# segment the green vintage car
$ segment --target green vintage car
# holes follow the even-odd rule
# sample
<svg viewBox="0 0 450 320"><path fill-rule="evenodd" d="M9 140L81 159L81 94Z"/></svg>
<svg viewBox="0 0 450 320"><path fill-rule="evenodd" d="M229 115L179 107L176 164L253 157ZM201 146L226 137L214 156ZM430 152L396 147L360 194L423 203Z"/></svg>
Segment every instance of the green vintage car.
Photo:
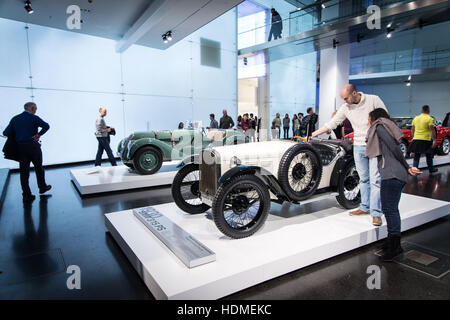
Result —
<svg viewBox="0 0 450 320"><path fill-rule="evenodd" d="M241 132L233 130L224 130L220 129L209 131L207 134L204 130L190 129L183 129L171 131L166 130L160 131L140 132L136 132L121 141L118 146L118 153L123 163L127 166L137 171L138 173L146 175L155 173L161 168L163 161L180 160L194 154L198 154L204 149L208 147L245 143L249 142L249 138Z"/></svg>

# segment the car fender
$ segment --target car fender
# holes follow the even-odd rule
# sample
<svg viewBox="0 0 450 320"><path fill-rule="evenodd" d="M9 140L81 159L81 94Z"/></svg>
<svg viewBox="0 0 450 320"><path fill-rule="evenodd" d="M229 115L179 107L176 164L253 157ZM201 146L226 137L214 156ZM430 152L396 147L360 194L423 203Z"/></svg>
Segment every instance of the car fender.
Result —
<svg viewBox="0 0 450 320"><path fill-rule="evenodd" d="M344 169L347 164L353 161L354 161L354 159L352 155L347 154L347 155L337 160L337 161L333 169L332 175L331 176L330 187L335 188L337 188L340 176L341 176Z"/></svg>
<svg viewBox="0 0 450 320"><path fill-rule="evenodd" d="M169 161L172 157L172 147L170 146L166 143L156 139L152 138L144 138L134 141L129 147L128 155L128 159L129 159L133 158L136 151L142 147L147 146L152 146L157 148L162 152L164 160L165 159L169 159Z"/></svg>
<svg viewBox="0 0 450 320"><path fill-rule="evenodd" d="M257 166L253 166L237 165L223 174L219 179L219 183L222 184L230 180L236 176L240 175L251 174L257 176L269 189L273 194L277 196L279 200L283 201L284 200L290 201L290 200L279 183L276 177L272 175L269 171L261 167Z"/></svg>

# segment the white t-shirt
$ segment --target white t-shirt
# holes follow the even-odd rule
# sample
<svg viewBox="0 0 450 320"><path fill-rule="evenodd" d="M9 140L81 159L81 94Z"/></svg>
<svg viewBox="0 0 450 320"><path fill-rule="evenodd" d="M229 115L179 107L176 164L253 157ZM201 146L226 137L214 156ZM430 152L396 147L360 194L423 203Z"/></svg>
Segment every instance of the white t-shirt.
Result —
<svg viewBox="0 0 450 320"><path fill-rule="evenodd" d="M324 126L331 130L334 129L347 118L350 122L354 131L354 145L360 145L365 146L366 144L365 140L367 132L369 128L368 120L368 116L370 112L377 108L382 108L388 111L382 100L377 95L364 94L363 92L359 92L361 95L361 100L359 104L350 104L344 103L339 109L334 117Z"/></svg>

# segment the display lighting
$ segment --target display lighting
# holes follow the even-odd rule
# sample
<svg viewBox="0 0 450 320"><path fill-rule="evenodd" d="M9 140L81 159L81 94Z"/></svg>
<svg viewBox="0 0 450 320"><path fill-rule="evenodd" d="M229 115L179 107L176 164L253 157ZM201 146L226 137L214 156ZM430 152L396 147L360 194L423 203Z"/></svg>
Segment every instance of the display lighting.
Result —
<svg viewBox="0 0 450 320"><path fill-rule="evenodd" d="M172 33L172 31L170 31L166 32L163 36L162 34L163 41L164 43L168 43L168 42L173 40Z"/></svg>
<svg viewBox="0 0 450 320"><path fill-rule="evenodd" d="M31 6L31 2L28 0L26 2L25 0L25 5L24 7L28 14L32 14L34 11Z"/></svg>
<svg viewBox="0 0 450 320"><path fill-rule="evenodd" d="M325 4L322 3L321 5L324 10L326 8Z"/></svg>
<svg viewBox="0 0 450 320"><path fill-rule="evenodd" d="M387 38L391 38L392 34L392 32L396 29L389 27L387 27L387 32L386 36Z"/></svg>

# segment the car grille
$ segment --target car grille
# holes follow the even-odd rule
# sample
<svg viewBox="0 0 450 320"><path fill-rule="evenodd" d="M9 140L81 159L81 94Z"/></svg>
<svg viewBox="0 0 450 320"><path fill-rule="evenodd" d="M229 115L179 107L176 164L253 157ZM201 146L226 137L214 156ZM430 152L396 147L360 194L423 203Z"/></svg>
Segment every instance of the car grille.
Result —
<svg viewBox="0 0 450 320"><path fill-rule="evenodd" d="M220 166L220 160L218 156L211 150L204 150L201 155L200 172L200 191L203 195L210 196L214 196L217 190L217 184L221 173Z"/></svg>
<svg viewBox="0 0 450 320"><path fill-rule="evenodd" d="M120 155L121 159L126 159L128 154L128 147L130 139L129 137L127 138L123 141L122 150L121 154Z"/></svg>

